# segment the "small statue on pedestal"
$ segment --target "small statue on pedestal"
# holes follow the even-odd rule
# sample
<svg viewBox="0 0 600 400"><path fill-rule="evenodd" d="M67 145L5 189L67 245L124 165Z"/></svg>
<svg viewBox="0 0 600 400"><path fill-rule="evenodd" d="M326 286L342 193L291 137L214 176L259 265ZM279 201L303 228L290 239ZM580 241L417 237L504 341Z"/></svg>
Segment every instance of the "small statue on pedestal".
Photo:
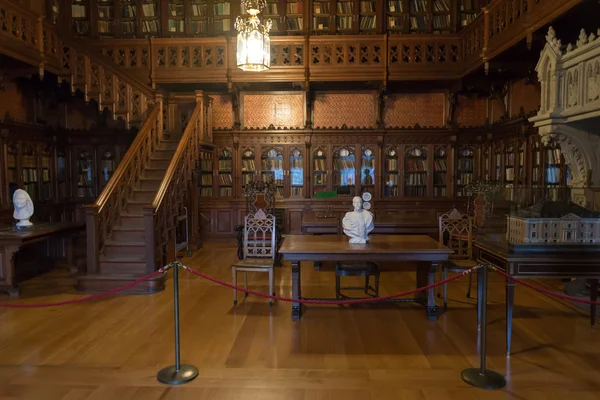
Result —
<svg viewBox="0 0 600 400"><path fill-rule="evenodd" d="M353 203L354 211L346 213L342 221L343 230L346 235L350 237L349 243L366 243L369 239L368 234L374 229L373 214L363 208L363 202L361 198L357 196L353 198Z"/></svg>
<svg viewBox="0 0 600 400"><path fill-rule="evenodd" d="M15 225L20 228L29 227L33 225L33 223L29 221L34 212L34 206L32 201L29 195L26 191L21 189L17 189L13 196L14 211L13 215L14 219L20 220Z"/></svg>

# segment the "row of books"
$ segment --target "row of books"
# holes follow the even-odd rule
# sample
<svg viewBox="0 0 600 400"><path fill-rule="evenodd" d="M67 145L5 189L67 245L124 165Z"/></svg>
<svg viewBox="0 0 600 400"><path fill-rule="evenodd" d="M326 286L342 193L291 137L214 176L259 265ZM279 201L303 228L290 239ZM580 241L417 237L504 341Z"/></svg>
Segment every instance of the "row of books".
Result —
<svg viewBox="0 0 600 400"><path fill-rule="evenodd" d="M547 152L547 163L550 164L559 164L561 159L561 153L559 149L548 149Z"/></svg>
<svg viewBox="0 0 600 400"><path fill-rule="evenodd" d="M184 20L175 20L169 19L168 22L168 28L169 32L184 32L185 29Z"/></svg>
<svg viewBox="0 0 600 400"><path fill-rule="evenodd" d="M425 174L415 173L409 173L405 175L405 185L410 186L423 186L427 185L427 177Z"/></svg>
<svg viewBox="0 0 600 400"><path fill-rule="evenodd" d="M154 17L157 15L156 10L156 5L152 3L142 4L142 12L144 17Z"/></svg>
<svg viewBox="0 0 600 400"><path fill-rule="evenodd" d="M458 161L458 170L461 171L472 171L473 169L474 164L472 159L459 158Z"/></svg>
<svg viewBox="0 0 600 400"><path fill-rule="evenodd" d="M107 21L98 21L98 32L101 33L107 33L114 34L115 28L114 23L111 19Z"/></svg>
<svg viewBox="0 0 600 400"><path fill-rule="evenodd" d="M388 171L397 171L398 169L398 160L396 159L386 159L385 162L385 170Z"/></svg>
<svg viewBox="0 0 600 400"><path fill-rule="evenodd" d="M206 171L208 171L212 173L213 167L213 160L211 159L201 158L200 161L200 166L201 170Z"/></svg>
<svg viewBox="0 0 600 400"><path fill-rule="evenodd" d="M203 187L199 189L199 193L200 197L212 197L213 195L213 191L212 187Z"/></svg>
<svg viewBox="0 0 600 400"><path fill-rule="evenodd" d="M432 20L433 24L433 29L443 30L446 29L450 29L451 18L449 13L445 15L434 15Z"/></svg>
<svg viewBox="0 0 600 400"><path fill-rule="evenodd" d="M232 175L230 174L219 174L219 179L220 185L224 185L224 186L228 185L232 185L233 183Z"/></svg>
<svg viewBox="0 0 600 400"><path fill-rule="evenodd" d="M277 15L279 14L278 9L278 3L270 2L268 2L263 12L266 15Z"/></svg>
<svg viewBox="0 0 600 400"><path fill-rule="evenodd" d="M98 17L101 18L113 18L114 16L114 7L112 6L98 6Z"/></svg>
<svg viewBox="0 0 600 400"><path fill-rule="evenodd" d="M303 196L303 188L301 187L291 187L291 196L294 197L299 197Z"/></svg>
<svg viewBox="0 0 600 400"><path fill-rule="evenodd" d="M545 180L547 184L559 184L560 182L560 168L558 167L547 167L545 173Z"/></svg>
<svg viewBox="0 0 600 400"><path fill-rule="evenodd" d="M233 188L229 187L221 187L219 191L219 195L222 197L231 197L233 194Z"/></svg>
<svg viewBox="0 0 600 400"><path fill-rule="evenodd" d="M226 15L230 15L230 3L228 2L218 2L220 3L213 4L213 7L214 15L218 15L221 16Z"/></svg>
<svg viewBox="0 0 600 400"><path fill-rule="evenodd" d="M446 187L434 187L434 196L437 197L445 197L447 192Z"/></svg>
<svg viewBox="0 0 600 400"><path fill-rule="evenodd" d="M407 170L411 172L415 172L417 171L422 172L426 172L427 170L427 161L425 160L417 160L407 159L406 162Z"/></svg>
<svg viewBox="0 0 600 400"><path fill-rule="evenodd" d="M446 173L444 172L437 172L439 173L435 173L433 177L434 182L434 185L446 185Z"/></svg>
<svg viewBox="0 0 600 400"><path fill-rule="evenodd" d="M302 1L298 1L296 2L290 2L286 4L286 10L287 14L302 14L303 12L303 3Z"/></svg>
<svg viewBox="0 0 600 400"><path fill-rule="evenodd" d="M375 29L376 27L376 16L361 16L360 25L360 29Z"/></svg>
<svg viewBox="0 0 600 400"><path fill-rule="evenodd" d="M38 176L37 169L33 168L23 168L22 173L22 177L24 182L37 182L38 178Z"/></svg>
<svg viewBox="0 0 600 400"><path fill-rule="evenodd" d="M224 160L219 160L218 163L219 171L232 171L232 160L230 159L222 159Z"/></svg>
<svg viewBox="0 0 600 400"><path fill-rule="evenodd" d="M330 3L328 2L319 2L315 1L313 4L313 13L316 14L329 14L330 12Z"/></svg>
<svg viewBox="0 0 600 400"><path fill-rule="evenodd" d="M204 174L200 176L201 184L201 185L206 186L212 186L213 184L213 182L212 175L208 175Z"/></svg>
<svg viewBox="0 0 600 400"><path fill-rule="evenodd" d="M448 170L447 169L446 160L435 160L434 163L434 171L439 172Z"/></svg>
<svg viewBox="0 0 600 400"><path fill-rule="evenodd" d="M73 4L71 7L71 17L74 18L86 18L87 16L87 6L85 5L77 4Z"/></svg>
<svg viewBox="0 0 600 400"><path fill-rule="evenodd" d="M275 177L273 175L269 174L262 174L261 176L261 180L266 183L274 183L278 186L283 186L283 180L281 179L275 179Z"/></svg>
<svg viewBox="0 0 600 400"><path fill-rule="evenodd" d="M435 0L433 6L434 11L437 12L449 12L450 10L450 6L446 1L442 0Z"/></svg>
<svg viewBox="0 0 600 400"><path fill-rule="evenodd" d="M198 4L200 5L194 4L196 5L192 5L192 15L196 17L203 16L207 16L207 4Z"/></svg>
<svg viewBox="0 0 600 400"><path fill-rule="evenodd" d="M355 169L355 165L353 160L334 159L334 169L337 170L347 170L351 169L353 170ZM319 160L314 160L317 161Z"/></svg>
<svg viewBox="0 0 600 400"><path fill-rule="evenodd" d="M168 5L168 12L170 16L181 17L185 16L184 15L184 5L182 4L174 4L172 3ZM192 11L195 7L199 6L196 5L192 6Z"/></svg>
<svg viewBox="0 0 600 400"><path fill-rule="evenodd" d="M427 22L426 17L422 16L418 17L410 17L410 28L414 30L426 30L427 28Z"/></svg>
<svg viewBox="0 0 600 400"><path fill-rule="evenodd" d="M415 12L427 12L428 10L428 0L411 0L410 3L410 11L414 13Z"/></svg>
<svg viewBox="0 0 600 400"><path fill-rule="evenodd" d="M262 170L270 170L268 171L277 170L282 170L283 168L283 160L279 159L271 160L273 159L263 159L261 164L262 166Z"/></svg>
<svg viewBox="0 0 600 400"><path fill-rule="evenodd" d="M423 187L409 186L410 187L405 187L405 196L410 197L422 197L426 196L427 192L427 188Z"/></svg>
<svg viewBox="0 0 600 400"><path fill-rule="evenodd" d="M376 12L376 2L374 1L361 1L360 4L360 12L363 13L367 13Z"/></svg>
<svg viewBox="0 0 600 400"><path fill-rule="evenodd" d="M401 0L390 0L392 1L388 1L388 8L389 12L403 12L403 1Z"/></svg>
<svg viewBox="0 0 600 400"><path fill-rule="evenodd" d="M256 171L256 167L254 159L243 159L242 162L242 171Z"/></svg>
<svg viewBox="0 0 600 400"><path fill-rule="evenodd" d="M340 14L349 14L353 13L353 7L354 3L350 1L340 1L338 2L337 3L337 12Z"/></svg>
<svg viewBox="0 0 600 400"><path fill-rule="evenodd" d="M473 174L471 173L460 172L458 173L457 184L460 185L467 185L473 182Z"/></svg>

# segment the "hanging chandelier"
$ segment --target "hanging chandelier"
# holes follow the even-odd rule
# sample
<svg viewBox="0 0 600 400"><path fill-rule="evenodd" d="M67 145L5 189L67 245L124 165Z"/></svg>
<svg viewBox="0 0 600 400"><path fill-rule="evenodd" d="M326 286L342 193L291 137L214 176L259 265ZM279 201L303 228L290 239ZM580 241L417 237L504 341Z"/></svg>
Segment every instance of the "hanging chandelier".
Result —
<svg viewBox="0 0 600 400"><path fill-rule="evenodd" d="M238 31L237 40L237 67L245 71L261 71L268 70L270 66L270 40L269 33L272 23L270 19L266 20L263 25L258 17L260 9L266 7L266 0L241 0L243 7L249 15L246 19L238 16L236 20L235 27Z"/></svg>

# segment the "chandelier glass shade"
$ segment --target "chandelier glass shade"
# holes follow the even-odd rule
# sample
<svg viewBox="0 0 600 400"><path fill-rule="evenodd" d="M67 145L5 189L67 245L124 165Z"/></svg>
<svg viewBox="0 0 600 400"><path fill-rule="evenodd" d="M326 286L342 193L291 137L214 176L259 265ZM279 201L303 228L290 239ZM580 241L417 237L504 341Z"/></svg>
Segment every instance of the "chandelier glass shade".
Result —
<svg viewBox="0 0 600 400"><path fill-rule="evenodd" d="M269 18L263 25L258 17L260 12L260 8L266 5L266 0L243 0L242 5L249 15L247 18L237 17L235 27L238 32L237 39L237 67L245 71L261 71L268 70L270 66L270 40L269 33L272 23Z"/></svg>

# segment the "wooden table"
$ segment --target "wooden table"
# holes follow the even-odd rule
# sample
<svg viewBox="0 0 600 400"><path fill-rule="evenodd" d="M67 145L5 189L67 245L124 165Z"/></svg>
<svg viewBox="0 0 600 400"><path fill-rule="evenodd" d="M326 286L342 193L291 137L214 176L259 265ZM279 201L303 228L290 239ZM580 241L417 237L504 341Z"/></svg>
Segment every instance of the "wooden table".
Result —
<svg viewBox="0 0 600 400"><path fill-rule="evenodd" d="M390 216L376 216L374 220L374 230L370 233L374 235L383 234L424 234L436 238L438 233L438 223L435 221L430 221L426 219L413 219L401 218ZM320 218L316 217L314 213L305 213L302 220L302 232L306 234L343 234L340 217L332 217Z"/></svg>
<svg viewBox="0 0 600 400"><path fill-rule="evenodd" d="M83 222L75 223L35 223L32 227L24 229L18 229L15 227L0 227L0 290L4 290L13 296L19 296L19 290L18 283L15 277L15 258L20 249L24 246L53 239L63 240L66 239L64 243L64 254L69 266L73 265L73 252L72 239L77 233L82 232L85 226ZM50 244L49 251L53 256L62 252L60 248L63 243L55 243Z"/></svg>
<svg viewBox="0 0 600 400"><path fill-rule="evenodd" d="M596 302L598 282L600 276L600 246L581 245L511 245L506 240L505 235L486 235L478 238L474 243L474 256L480 262L490 264L517 278L589 278L591 283L591 290L590 299ZM512 324L515 284L512 280L506 278L506 344L507 356L511 351ZM591 306L590 323L594 326L596 314L596 306Z"/></svg>
<svg viewBox="0 0 600 400"><path fill-rule="evenodd" d="M437 241L425 235L410 235L372 236L370 241L366 244L348 244L348 237L339 235L286 235L279 252L283 255L284 259L292 262L292 295L294 299L302 299L301 290L301 261L415 261L420 262L417 271L417 287L421 287L434 282L438 264L446 260L453 251L442 245ZM437 310L434 289L430 289L427 294L426 309L428 318L433 320L437 318ZM292 320L299 320L302 312L301 303L295 302L292 305Z"/></svg>

